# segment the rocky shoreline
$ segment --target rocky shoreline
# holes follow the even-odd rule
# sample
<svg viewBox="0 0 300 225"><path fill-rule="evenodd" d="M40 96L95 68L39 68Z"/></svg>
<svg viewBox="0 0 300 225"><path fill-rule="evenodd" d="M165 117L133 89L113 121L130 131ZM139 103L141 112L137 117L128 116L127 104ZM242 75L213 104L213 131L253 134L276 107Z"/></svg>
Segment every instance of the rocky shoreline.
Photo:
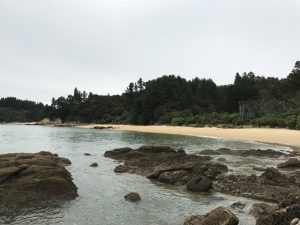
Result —
<svg viewBox="0 0 300 225"><path fill-rule="evenodd" d="M0 155L0 206L1 210L6 210L10 209L14 210L32 207L42 207L51 204L74 199L78 196L77 192L77 188L73 182L71 174L66 170L65 166L72 164L68 159L62 158L55 154L48 152L40 152L35 154L29 153L13 153Z"/></svg>
<svg viewBox="0 0 300 225"><path fill-rule="evenodd" d="M166 146L144 146L137 149L123 148L105 152L104 156L124 163L115 167L115 173L129 173L141 175L153 180L164 183L176 185L185 186L187 191L208 192L219 192L237 196L242 196L265 201L265 202L276 203L276 206L269 204L254 204L251 212L257 220L256 225L289 225L292 220L296 218L300 218L300 171L288 170L282 171L277 169L288 168L295 168L300 167L300 162L291 155L270 150L246 150L237 151L228 149L210 150L205 150L197 154L187 154L183 149L175 150ZM237 175L229 174L227 166L222 163L213 162L211 155L217 155L220 154L226 154L230 155L248 157L248 156L276 158L281 157L289 160L275 168L266 168L261 175ZM207 217L212 219L212 221L216 221L215 217L211 216L215 211L209 216L197 216L190 220L186 221L185 225L219 224L228 225L234 225L239 223L236 220L228 219L229 222L216 223L207 221ZM228 215L227 211L221 210L223 214Z"/></svg>

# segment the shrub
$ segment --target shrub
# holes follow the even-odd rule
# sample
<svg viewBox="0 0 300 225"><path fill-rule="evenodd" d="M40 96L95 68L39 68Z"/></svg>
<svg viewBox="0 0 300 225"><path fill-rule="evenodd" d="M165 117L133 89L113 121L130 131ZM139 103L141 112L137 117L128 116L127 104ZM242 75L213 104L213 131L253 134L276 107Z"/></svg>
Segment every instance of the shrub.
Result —
<svg viewBox="0 0 300 225"><path fill-rule="evenodd" d="M183 118L173 118L171 122L171 125L174 126L180 126L184 124L185 124L185 119Z"/></svg>
<svg viewBox="0 0 300 225"><path fill-rule="evenodd" d="M291 116L287 116L285 119L286 126L291 129L292 129L296 128L297 124L297 117L294 115L289 115Z"/></svg>

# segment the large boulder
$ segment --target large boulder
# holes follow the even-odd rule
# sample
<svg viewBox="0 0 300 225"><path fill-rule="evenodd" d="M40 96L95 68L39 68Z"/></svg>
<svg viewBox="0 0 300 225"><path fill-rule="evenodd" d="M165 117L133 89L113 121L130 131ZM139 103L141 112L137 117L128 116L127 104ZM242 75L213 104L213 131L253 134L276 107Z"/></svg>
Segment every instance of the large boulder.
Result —
<svg viewBox="0 0 300 225"><path fill-rule="evenodd" d="M219 207L213 210L209 213L204 216L192 216L187 219L184 224L185 225L238 225L239 221L239 219L229 210L223 207Z"/></svg>
<svg viewBox="0 0 300 225"><path fill-rule="evenodd" d="M71 163L68 159L61 158L54 154L47 152L41 152L36 154L24 153L17 153L0 155L0 206L2 209L7 208L12 208L16 209L21 208L41 206L47 205L51 202L59 202L63 200L70 200L77 197L77 189L72 180L71 174L64 168Z"/></svg>

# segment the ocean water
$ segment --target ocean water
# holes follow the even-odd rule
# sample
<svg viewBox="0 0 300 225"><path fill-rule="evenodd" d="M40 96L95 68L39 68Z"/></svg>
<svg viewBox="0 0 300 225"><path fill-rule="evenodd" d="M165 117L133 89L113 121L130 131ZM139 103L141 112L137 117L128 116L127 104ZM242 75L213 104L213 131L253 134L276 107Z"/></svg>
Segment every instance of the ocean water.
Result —
<svg viewBox="0 0 300 225"><path fill-rule="evenodd" d="M176 187L153 182L141 176L126 174L116 174L112 171L118 163L111 159L102 157L105 151L121 147L130 147L134 148L144 145L168 145L175 148L183 148L188 153L196 153L204 149L217 149L223 147L234 149L272 149L280 151L291 151L287 147L251 142L244 142L228 140L174 135L141 133L112 130L103 130L33 126L11 125L0 125L0 153L50 151L71 160L73 164L66 168L71 172L74 182L78 188L79 197L75 200L59 205L53 205L46 208L29 209L19 212L10 212L0 215L0 224L42 225L48 224L84 225L182 225L188 216L204 214L219 206L229 207L233 203L239 201L246 203L245 210L231 210L239 217L241 225L254 225L256 220L248 213L253 203L259 201L217 193L204 194L187 192L183 187ZM221 157L228 159L225 163L229 168L231 173L255 174L259 172L252 170L252 166L275 166L283 160L249 157L216 156L215 160ZM140 192L142 201L138 203L131 203L124 200L124 196L131 191ZM100 166L94 169L88 165L96 161ZM84 153L89 153L93 156L84 156Z"/></svg>

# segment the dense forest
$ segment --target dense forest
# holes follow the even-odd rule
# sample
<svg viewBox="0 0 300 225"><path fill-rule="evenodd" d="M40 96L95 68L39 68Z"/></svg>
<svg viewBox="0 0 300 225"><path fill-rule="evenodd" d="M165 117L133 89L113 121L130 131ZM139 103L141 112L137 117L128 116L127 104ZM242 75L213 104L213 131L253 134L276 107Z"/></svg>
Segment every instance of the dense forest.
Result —
<svg viewBox="0 0 300 225"><path fill-rule="evenodd" d="M0 122L14 122L19 121L17 122L34 121L38 121L44 118L44 105L41 103L38 104L32 101L22 100L17 99L14 97L9 97L7 98L1 98L0 101Z"/></svg>
<svg viewBox="0 0 300 225"><path fill-rule="evenodd" d="M102 96L91 93L82 92L75 88L73 93L66 97L53 98L51 105L36 104L30 101L24 101L13 98L1 98L0 103L0 122L23 121L35 121L45 118L54 120L59 118L63 122L104 123L127 124L162 124L200 126L220 126L224 127L253 126L284 127L294 129L300 129L300 61L298 61L288 76L283 79L257 76L252 72L235 75L234 84L218 86L210 79L203 79L195 78L191 80L187 80L179 76L170 75L144 82L141 78L136 82L131 82L122 95Z"/></svg>

